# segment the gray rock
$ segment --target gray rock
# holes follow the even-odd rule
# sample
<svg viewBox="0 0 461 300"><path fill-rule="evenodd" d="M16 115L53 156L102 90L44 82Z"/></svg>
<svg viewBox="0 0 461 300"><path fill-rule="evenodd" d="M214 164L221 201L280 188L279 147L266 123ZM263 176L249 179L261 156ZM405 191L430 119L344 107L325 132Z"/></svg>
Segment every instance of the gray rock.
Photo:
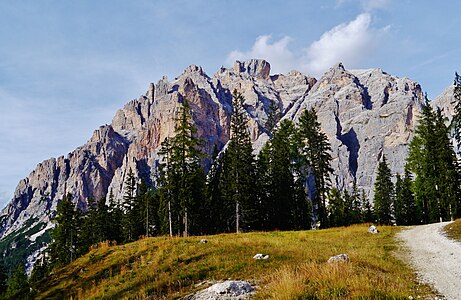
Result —
<svg viewBox="0 0 461 300"><path fill-rule="evenodd" d="M368 229L368 233L375 234L379 233L379 230L375 227L377 226L371 225Z"/></svg>
<svg viewBox="0 0 461 300"><path fill-rule="evenodd" d="M208 288L191 295L186 296L186 297L182 299L192 300L213 300L236 299L247 299L254 294L255 290L249 282L245 281L235 281L230 280L218 283L213 285Z"/></svg>
<svg viewBox="0 0 461 300"><path fill-rule="evenodd" d="M327 262L330 264L335 263L342 263L349 262L349 258L347 254L340 254L329 258Z"/></svg>
<svg viewBox="0 0 461 300"><path fill-rule="evenodd" d="M260 253L256 254L253 258L253 259L258 260L265 260L269 259L269 255L265 254L261 254Z"/></svg>

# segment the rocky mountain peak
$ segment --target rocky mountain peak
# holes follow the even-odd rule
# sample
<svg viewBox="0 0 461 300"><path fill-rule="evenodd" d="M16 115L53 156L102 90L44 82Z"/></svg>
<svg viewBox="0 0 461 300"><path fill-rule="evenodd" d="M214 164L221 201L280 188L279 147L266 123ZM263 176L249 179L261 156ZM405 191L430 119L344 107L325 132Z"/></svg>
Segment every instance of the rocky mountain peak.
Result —
<svg viewBox="0 0 461 300"><path fill-rule="evenodd" d="M270 64L266 61L262 59L252 59L244 62L236 61L236 62L233 67L233 71L238 74L238 73L242 73L247 75L250 76L263 79L269 79L270 71Z"/></svg>

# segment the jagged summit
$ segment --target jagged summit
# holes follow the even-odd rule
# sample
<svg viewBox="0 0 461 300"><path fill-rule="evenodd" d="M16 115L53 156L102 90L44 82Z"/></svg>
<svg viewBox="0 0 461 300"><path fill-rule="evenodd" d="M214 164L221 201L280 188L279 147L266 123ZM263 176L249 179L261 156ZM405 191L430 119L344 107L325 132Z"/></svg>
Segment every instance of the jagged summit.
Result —
<svg viewBox="0 0 461 300"><path fill-rule="evenodd" d="M0 236L5 236L21 228L29 219L34 224L40 223L48 224L58 202L69 191L83 208L89 196L102 197L111 190L117 198L124 193L123 184L130 167L137 177L151 183L155 181L159 147L165 138L174 134L174 117L184 99L188 100L194 112L193 117L206 153L211 154L215 145L221 150L229 139L232 91L236 89L243 94L249 122L250 133L256 148L261 147L265 139L267 118L272 102L278 107L282 117L296 122L304 109L316 108L321 125L332 145L332 166L335 171L331 182L340 188L349 187L355 180L369 195L372 191L378 159L385 153L389 159L389 166L393 172L402 172L405 155L422 104L423 94L419 84L408 79L394 77L379 69L363 70L347 70L340 62L329 70L318 80L295 70L286 74L270 75L270 64L264 60L253 59L243 62L237 61L231 69L222 68L211 77L206 74L201 67L194 65L187 67L181 75L173 80L163 77L155 84L150 84L145 95L130 101L116 113L111 124L98 128L88 142L65 156L44 161L26 178L21 180L11 201L1 212Z"/></svg>

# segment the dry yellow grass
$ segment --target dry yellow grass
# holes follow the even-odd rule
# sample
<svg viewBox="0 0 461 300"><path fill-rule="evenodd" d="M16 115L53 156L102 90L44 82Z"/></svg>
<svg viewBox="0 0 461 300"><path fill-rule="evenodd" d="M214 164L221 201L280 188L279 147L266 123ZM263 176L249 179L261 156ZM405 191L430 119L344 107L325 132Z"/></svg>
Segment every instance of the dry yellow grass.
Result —
<svg viewBox="0 0 461 300"><path fill-rule="evenodd" d="M428 287L418 285L411 269L393 254L399 247L393 236L400 229L396 227L382 227L378 235L367 234L367 225L316 231L253 233L207 236L208 244L200 244L199 240L204 237L176 238L161 237L144 239L127 245L110 246L106 243L63 269L57 270L49 280L43 283L43 290L38 294L37 299L60 299L64 298L83 299L159 299L176 299L197 290L197 283L207 280L239 279L248 280L259 286L256 298L263 299L406 299L410 296L425 296L432 292ZM350 258L350 263L331 265L326 262L329 257L341 253L347 253ZM256 261L251 258L257 253L267 253L271 257L267 260Z"/></svg>
<svg viewBox="0 0 461 300"><path fill-rule="evenodd" d="M452 223L444 227L444 231L449 238L456 240L461 242L461 219L457 219Z"/></svg>

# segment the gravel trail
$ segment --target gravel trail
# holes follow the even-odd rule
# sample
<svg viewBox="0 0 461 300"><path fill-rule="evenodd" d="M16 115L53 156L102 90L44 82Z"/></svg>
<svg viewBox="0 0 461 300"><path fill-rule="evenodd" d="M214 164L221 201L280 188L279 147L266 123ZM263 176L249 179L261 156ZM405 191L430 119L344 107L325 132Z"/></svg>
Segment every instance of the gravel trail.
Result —
<svg viewBox="0 0 461 300"><path fill-rule="evenodd" d="M452 222L444 222L438 223L411 227L399 233L398 237L405 242L410 251L410 256L411 262L417 270L418 277L424 282L429 284L448 299L461 300L461 244L449 239L442 234L442 228Z"/></svg>

